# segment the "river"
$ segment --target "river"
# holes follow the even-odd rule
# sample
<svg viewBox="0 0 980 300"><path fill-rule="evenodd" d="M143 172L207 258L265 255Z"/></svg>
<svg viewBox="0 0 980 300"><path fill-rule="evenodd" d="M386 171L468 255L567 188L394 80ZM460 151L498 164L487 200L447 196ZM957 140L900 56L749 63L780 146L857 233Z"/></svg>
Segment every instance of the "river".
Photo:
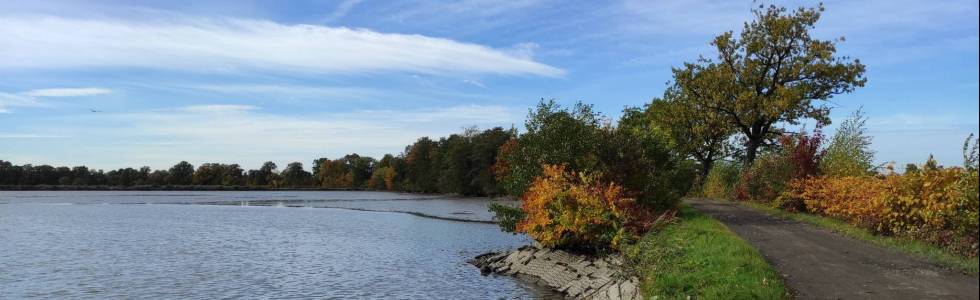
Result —
<svg viewBox="0 0 980 300"><path fill-rule="evenodd" d="M556 296L538 286L505 276L484 276L465 261L486 251L516 248L529 242L525 237L503 233L493 224L450 220L487 221L486 199L450 199L441 197L379 192L313 191L185 192L161 191L54 191L20 192L0 191L0 298L70 298L74 299L139 298L199 299L230 298L324 298L447 299L548 298Z"/></svg>

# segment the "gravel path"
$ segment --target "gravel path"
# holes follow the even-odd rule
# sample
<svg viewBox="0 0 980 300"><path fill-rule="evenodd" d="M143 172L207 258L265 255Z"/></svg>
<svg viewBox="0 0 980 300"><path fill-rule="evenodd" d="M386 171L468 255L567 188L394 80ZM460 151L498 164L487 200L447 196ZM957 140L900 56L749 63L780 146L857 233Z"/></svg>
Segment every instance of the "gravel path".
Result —
<svg viewBox="0 0 980 300"><path fill-rule="evenodd" d="M979 299L978 277L947 270L898 252L839 235L807 224L775 217L738 205L703 199L688 199L687 203L699 211L718 219L736 233L758 249L768 262L784 277L787 286L798 299Z"/></svg>

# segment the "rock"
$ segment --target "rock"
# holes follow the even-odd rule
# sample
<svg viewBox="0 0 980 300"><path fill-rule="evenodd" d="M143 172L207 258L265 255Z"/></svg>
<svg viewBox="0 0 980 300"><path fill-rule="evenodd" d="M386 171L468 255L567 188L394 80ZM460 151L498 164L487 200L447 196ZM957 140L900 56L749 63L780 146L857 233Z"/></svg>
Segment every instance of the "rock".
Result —
<svg viewBox="0 0 980 300"><path fill-rule="evenodd" d="M494 273L530 279L539 284L547 286L571 298L578 299L640 299L637 278L622 279L612 274L619 274L622 261L618 256L603 258L598 258L582 255L572 254L564 251L538 247L541 245L522 246L516 251L481 254L469 262L480 268L482 274Z"/></svg>

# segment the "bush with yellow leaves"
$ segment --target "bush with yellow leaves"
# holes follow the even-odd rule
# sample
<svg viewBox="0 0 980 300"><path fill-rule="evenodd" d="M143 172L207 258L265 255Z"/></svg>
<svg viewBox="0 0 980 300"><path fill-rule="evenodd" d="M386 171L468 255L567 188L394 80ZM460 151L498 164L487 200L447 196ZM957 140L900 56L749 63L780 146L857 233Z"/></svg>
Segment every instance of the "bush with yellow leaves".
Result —
<svg viewBox="0 0 980 300"><path fill-rule="evenodd" d="M577 173L559 165L544 165L542 174L536 178L522 198L522 208L527 216L517 224L516 231L525 233L538 242L547 247L594 251L608 249L618 249L622 245L634 240L651 228L653 224L666 219L667 213L655 220L652 211L638 205L634 199L626 196L622 187L614 183L604 181L599 173Z"/></svg>

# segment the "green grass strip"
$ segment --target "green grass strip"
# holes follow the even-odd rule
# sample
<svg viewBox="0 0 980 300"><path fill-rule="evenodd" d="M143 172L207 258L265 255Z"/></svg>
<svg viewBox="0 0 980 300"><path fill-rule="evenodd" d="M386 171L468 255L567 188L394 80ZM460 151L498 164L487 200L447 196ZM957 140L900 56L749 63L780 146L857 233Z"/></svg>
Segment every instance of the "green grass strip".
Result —
<svg viewBox="0 0 980 300"><path fill-rule="evenodd" d="M795 220L826 229L845 236L895 250L948 268L968 274L977 274L980 267L980 259L964 257L947 250L925 242L905 238L875 235L866 230L837 219L805 213L795 213L785 211L762 204L753 202L734 202L741 205L761 211L769 214L787 219Z"/></svg>
<svg viewBox="0 0 980 300"><path fill-rule="evenodd" d="M758 251L718 221L684 206L680 211L677 223L669 225L659 231L649 233L636 243L626 249L626 254L641 279L641 286L645 299L780 299L789 298L782 279L761 256Z"/></svg>

